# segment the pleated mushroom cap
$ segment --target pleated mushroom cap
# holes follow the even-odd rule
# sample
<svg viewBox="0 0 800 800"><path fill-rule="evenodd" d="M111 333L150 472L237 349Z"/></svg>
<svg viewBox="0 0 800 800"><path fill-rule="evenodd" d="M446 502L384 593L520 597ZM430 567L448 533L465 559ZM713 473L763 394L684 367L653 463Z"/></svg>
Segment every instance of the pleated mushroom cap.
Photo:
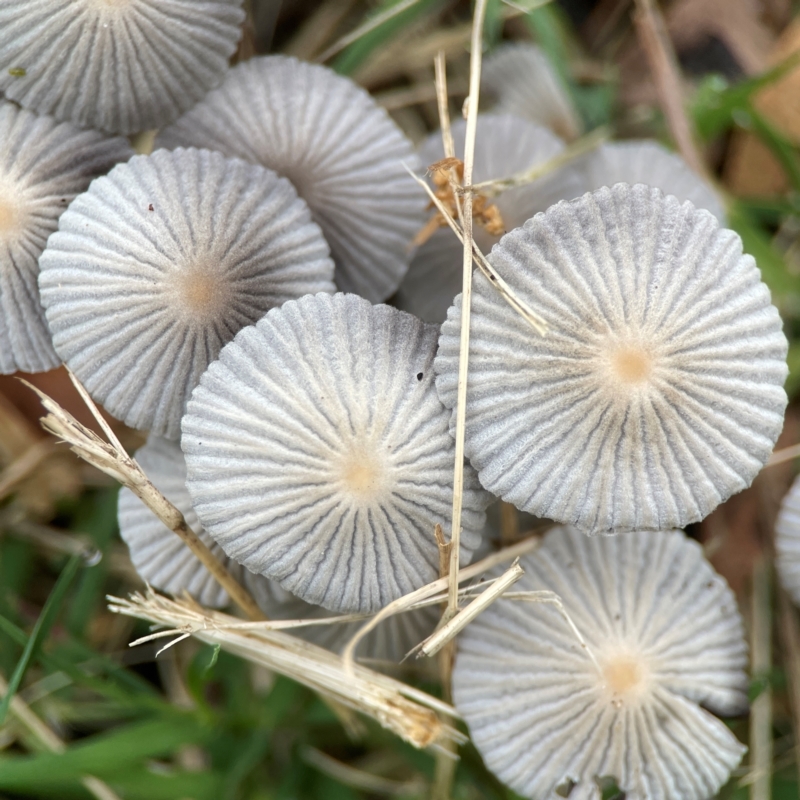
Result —
<svg viewBox="0 0 800 800"><path fill-rule="evenodd" d="M432 367L438 329L389 306L374 306L355 295L308 296L271 311L256 325L243 329L206 372L194 392L182 424L182 445L188 465L188 488L201 523L230 556L254 572L270 577L303 600L335 611L368 613L438 577L438 553L433 531L437 521L447 530L451 512L454 445L448 431L449 414L435 394ZM471 469L466 469L461 544L465 562L479 542L487 499Z"/></svg>
<svg viewBox="0 0 800 800"><path fill-rule="evenodd" d="M595 658L596 665L554 605L500 599L485 611L461 634L453 678L454 703L468 724L472 738L490 770L522 796L542 800L601 800L597 778L613 777L628 800L708 800L726 781L746 750L725 725L705 709L724 715L742 714L747 708L747 651L742 622L731 590L702 557L701 547L678 532L648 532L590 539L574 529L558 528L549 532L539 550L520 559L525 573L514 591L555 591Z"/></svg>
<svg viewBox="0 0 800 800"><path fill-rule="evenodd" d="M81 126L127 134L162 126L178 117L221 80L240 37L244 13L240 0L17 0L5 0L0 6L0 91L23 106Z"/></svg>
<svg viewBox="0 0 800 800"><path fill-rule="evenodd" d="M795 604L800 605L800 476L794 480L789 491L782 501L775 528L776 564L781 583L786 591L791 595Z"/></svg>
<svg viewBox="0 0 800 800"><path fill-rule="evenodd" d="M183 542L171 531L128 489L122 488L119 496L118 519L121 536L128 546L133 564L140 576L156 589L178 596L187 591L200 603L209 607L223 607L229 604L229 596ZM332 616L330 611L304 602L281 588L276 582L250 572L226 556L220 547L203 529L193 509L186 485L185 459L178 443L161 437L150 436L147 443L136 452L135 457L153 483L183 514L189 526L213 552L235 578L243 584L270 619L306 619ZM407 652L432 632L438 620L437 609L427 609L392 617L370 634L359 648L358 655L398 663ZM347 623L293 628L288 632L337 652L341 651L363 623Z"/></svg>
<svg viewBox="0 0 800 800"><path fill-rule="evenodd" d="M713 188L692 170L679 155L668 150L657 142L650 140L633 140L602 144L579 161L575 166L584 171L587 190L592 191L604 186L612 186L617 183L644 184L658 188L665 194L672 195L683 201L689 200L698 208L706 209L714 215L722 225L726 225L726 214L719 197Z"/></svg>
<svg viewBox="0 0 800 800"><path fill-rule="evenodd" d="M333 265L320 230L288 181L261 167L215 153L190 149L136 157L92 184L88 192L78 197L66 211L41 258L40 289L56 351L78 376L92 396L129 425L177 439L185 403L203 371L241 327L254 323L274 306L307 293L333 290Z"/></svg>
<svg viewBox="0 0 800 800"><path fill-rule="evenodd" d="M7 374L17 371L40 372L55 368L61 363L53 348L37 284L39 268L38 260L49 235L56 230L59 217L76 194L84 191L95 177L104 173L133 154L127 141L91 131L83 131L67 123L59 123L51 117L40 117L11 103L0 100L0 373Z"/></svg>
<svg viewBox="0 0 800 800"><path fill-rule="evenodd" d="M524 119L509 115L484 114L479 116L476 140L473 183L510 177L552 159L564 150L564 143L546 128ZM418 248L396 297L397 306L429 322L443 323L449 308L462 286L462 245L449 228L442 228L434 233L429 240ZM564 168L530 183L507 191L489 201L498 207L506 231L519 226L535 214L563 199L572 199L586 190L584 177L579 170ZM428 136L419 149L419 155L424 167L433 164L444 157L441 132ZM483 253L487 254L499 238L476 223L473 230L475 240ZM452 126L456 154L463 154L466 129L466 121L458 120Z"/></svg>
<svg viewBox="0 0 800 800"><path fill-rule="evenodd" d="M481 84L481 92L484 98L491 103L491 110L495 113L510 114L525 118L549 128L564 139L571 140L580 135L582 127L579 117L565 89L546 56L537 46L530 44L508 44L498 48L484 60Z"/></svg>
<svg viewBox="0 0 800 800"><path fill-rule="evenodd" d="M549 321L550 331L542 338L514 311L479 272L474 276L465 450L484 487L523 510L594 532L678 528L703 518L718 504L750 484L769 456L783 424L787 344L780 318L752 257L742 254L742 242L734 232L720 228L714 216L649 187L619 184L555 206L509 234L492 250L490 261L516 294ZM455 414L461 308L459 296L442 329L435 367L440 398Z"/></svg>
<svg viewBox="0 0 800 800"><path fill-rule="evenodd" d="M195 146L206 147L265 166L288 178L308 205L328 241L336 266L336 283L340 290L357 293L373 302L380 302L394 293L409 265L412 240L423 224L425 196L403 167L403 161L412 168L418 164L410 143L384 110L358 85L324 67L281 56L254 58L231 69L224 83L156 139L159 147Z"/></svg>

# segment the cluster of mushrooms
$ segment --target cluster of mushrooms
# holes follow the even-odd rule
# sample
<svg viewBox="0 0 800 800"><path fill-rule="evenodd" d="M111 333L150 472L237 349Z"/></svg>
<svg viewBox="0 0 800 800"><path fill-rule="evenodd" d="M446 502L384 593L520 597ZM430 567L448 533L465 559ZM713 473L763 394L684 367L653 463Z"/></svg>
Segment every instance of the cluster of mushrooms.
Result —
<svg viewBox="0 0 800 800"><path fill-rule="evenodd" d="M130 0L125 2L5 0L0 15L0 370L40 372L66 363L107 412L150 436L135 458L271 617L291 619L373 611L439 577L436 523L450 531L461 315L461 247L444 227L421 241L427 198L409 174L444 157L440 133L415 148L391 119L360 87L324 67L281 56L257 57L228 69L243 24L242 0ZM629 799L713 797L745 751L719 718L747 710L747 649L734 595L681 530L751 483L768 458L783 425L787 341L757 266L725 223L725 211L714 190L664 147L647 141L611 143L494 198L475 238L497 274L549 324L547 336L537 332L479 271L474 277L467 399L461 561L493 546L485 509L496 497L557 524L524 559L522 589L555 591L583 641L554 606L499 599L461 634L453 676L453 699L488 767L516 791L529 798L597 799L610 776ZM581 132L579 120L537 49L517 44L487 58L483 91L496 105L479 119L474 184L514 176L554 158ZM139 574L162 592L188 593L207 606L224 606L229 599L194 555L127 490L120 492L119 525ZM394 616L368 639L362 654L395 662L437 626L437 610ZM794 487L778 523L782 575L800 603L800 486ZM299 634L336 650L350 638L351 626L302 627ZM134 156L126 135L158 128L153 153ZM457 153L464 146L464 124L453 124Z"/></svg>

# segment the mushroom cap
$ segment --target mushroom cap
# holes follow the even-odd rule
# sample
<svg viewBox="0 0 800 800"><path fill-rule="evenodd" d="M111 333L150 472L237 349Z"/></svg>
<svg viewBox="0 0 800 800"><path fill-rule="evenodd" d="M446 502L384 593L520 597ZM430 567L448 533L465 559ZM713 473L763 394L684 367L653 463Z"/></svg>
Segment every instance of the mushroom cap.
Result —
<svg viewBox="0 0 800 800"><path fill-rule="evenodd" d="M241 0L5 0L0 6L0 91L23 106L81 126L128 134L165 125L187 110L221 80L240 37L244 13Z"/></svg>
<svg viewBox="0 0 800 800"><path fill-rule="evenodd" d="M473 183L510 177L553 158L564 150L564 143L547 129L530 121L509 115L479 115L475 152ZM398 306L430 322L443 323L449 308L462 286L462 245L449 228L442 228L434 233L427 242L419 247L398 290L396 301ZM570 199L584 193L586 186L580 170L566 167L523 186L507 190L491 201L498 209L507 231L518 227L535 214L563 199ZM430 165L445 157L440 132L436 132L426 139L418 150L423 165ZM484 254L500 239L477 224L473 227L474 239ZM458 120L451 126L456 153L463 153L466 129L465 120Z"/></svg>
<svg viewBox="0 0 800 800"><path fill-rule="evenodd" d="M201 604L211 607L223 607L229 603L228 594L178 536L167 528L143 502L128 488L123 487L120 491L118 503L118 522L121 535L128 547L133 564L140 576L156 589L176 595L186 590ZM151 435L146 444L135 453L135 458L151 481L182 513L189 527L212 551L237 580L241 580L245 570L237 563L227 558L220 547L202 528L193 509L186 487L186 465L178 442Z"/></svg>
<svg viewBox="0 0 800 800"><path fill-rule="evenodd" d="M603 186L611 186L617 183L644 184L658 188L665 194L672 195L681 201L691 201L695 207L705 209L712 213L722 225L726 225L726 215L720 199L716 192L705 180L695 173L681 157L655 141L649 140L632 140L602 144L579 161L576 167L584 170L587 191L592 191Z"/></svg>
<svg viewBox="0 0 800 800"><path fill-rule="evenodd" d="M128 159L133 153L127 141L76 128L68 123L59 123L51 117L41 117L0 99L0 373L7 374L17 371L38 372L56 368L61 362L53 348L38 290L39 257L50 234L56 230L59 217L76 194L84 191L95 177L108 171L114 164Z"/></svg>
<svg viewBox="0 0 800 800"><path fill-rule="evenodd" d="M189 146L206 147L265 166L288 178L306 202L329 243L336 266L337 288L379 302L393 294L409 266L411 241L424 222L425 196L404 168L403 161L413 168L418 164L411 144L385 111L360 87L329 69L282 56L256 57L233 68L222 85L159 136L156 145L164 147Z"/></svg>
<svg viewBox="0 0 800 800"><path fill-rule="evenodd" d="M188 591L201 604L211 607L223 607L230 601L227 594L187 546L154 515L128 488L122 488L119 495L118 516L120 532L129 549L134 566L141 577L156 589L175 595ZM146 444L135 453L135 457L151 481L183 514L189 526L223 564L251 593L258 604L270 619L301 619L332 616L330 611L304 602L283 589L275 582L250 572L226 557L221 548L203 529L193 509L186 485L186 468L184 456L177 442L151 435ZM396 662L432 632L439 620L436 608L391 617L368 636L358 650L360 656ZM288 632L337 652L342 650L363 623L346 623L295 628Z"/></svg>
<svg viewBox="0 0 800 800"><path fill-rule="evenodd" d="M720 228L714 216L649 187L619 184L552 207L504 237L488 258L519 298L541 313L551 326L544 338L516 313L479 272L474 276L465 450L484 487L523 510L594 532L678 528L703 518L718 504L750 484L769 456L783 425L787 344L780 318L752 257L742 254L742 242L734 232ZM437 391L455 417L461 308L460 296L443 324L435 366Z"/></svg>
<svg viewBox="0 0 800 800"><path fill-rule="evenodd" d="M715 794L746 751L725 725L700 706L725 715L743 713L747 707L747 650L742 623L732 591L704 559L700 546L677 531L588 538L575 529L557 528L548 533L539 549L520 560L525 573L514 591L554 591L598 662L597 667L554 605L499 599L462 633L453 676L454 701L489 769L522 796L536 798L567 797L563 790L571 787L570 800L601 800L596 777L614 777L628 800L705 800Z"/></svg>
<svg viewBox="0 0 800 800"><path fill-rule="evenodd" d="M800 476L794 480L790 489L783 499L777 519L775 529L776 565L781 583L785 590L789 593L796 604L800 605Z"/></svg>
<svg viewBox="0 0 800 800"><path fill-rule="evenodd" d="M497 113L512 114L546 126L565 139L572 140L581 134L582 126L579 117L564 87L552 67L546 55L535 44L517 43L499 47L483 61L481 91L485 98L494 100L491 110Z"/></svg>
<svg viewBox="0 0 800 800"><path fill-rule="evenodd" d="M438 577L438 551L434 536L435 522L446 528L451 516L454 445L448 431L448 414L435 393L432 368L438 329L390 306L374 306L356 295L310 295L271 311L254 326L243 329L204 374L189 403L183 422L182 446L188 463L188 489L202 524L230 556L254 572L277 580L282 587L308 602L341 612L370 612ZM465 562L479 543L487 498L473 470L465 468L462 551Z"/></svg>
<svg viewBox="0 0 800 800"><path fill-rule="evenodd" d="M261 167L215 153L191 149L137 156L97 181L66 210L41 259L40 290L56 350L92 394L110 413L132 426L172 438L180 436L180 420L188 397L205 368L239 329L256 321L272 307L310 292L333 291L333 267L323 235L288 181Z"/></svg>

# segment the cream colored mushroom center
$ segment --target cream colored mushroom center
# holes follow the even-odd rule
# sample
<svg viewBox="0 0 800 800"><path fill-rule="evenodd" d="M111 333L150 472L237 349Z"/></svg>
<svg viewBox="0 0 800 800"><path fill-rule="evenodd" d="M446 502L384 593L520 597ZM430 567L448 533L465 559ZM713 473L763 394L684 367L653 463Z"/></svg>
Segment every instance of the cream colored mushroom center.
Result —
<svg viewBox="0 0 800 800"><path fill-rule="evenodd" d="M373 499L384 490L386 482L386 470L385 466L368 447L358 446L345 455L337 467L337 476L344 490L359 501L368 501Z"/></svg>
<svg viewBox="0 0 800 800"><path fill-rule="evenodd" d="M648 380L652 371L652 358L643 348L635 345L620 347L611 353L611 369L616 378L624 384L639 384Z"/></svg>
<svg viewBox="0 0 800 800"><path fill-rule="evenodd" d="M214 271L207 269L197 268L182 270L174 278L173 287L179 302L185 313L194 318L209 319L218 315L229 301L229 288L226 282Z"/></svg>
<svg viewBox="0 0 800 800"><path fill-rule="evenodd" d="M15 205L9 201L0 197L0 235L6 235L16 230L19 222L19 215Z"/></svg>
<svg viewBox="0 0 800 800"><path fill-rule="evenodd" d="M621 653L600 661L601 673L601 681L605 689L617 700L630 699L644 691L648 682L648 670L645 661L634 654L626 653Z"/></svg>

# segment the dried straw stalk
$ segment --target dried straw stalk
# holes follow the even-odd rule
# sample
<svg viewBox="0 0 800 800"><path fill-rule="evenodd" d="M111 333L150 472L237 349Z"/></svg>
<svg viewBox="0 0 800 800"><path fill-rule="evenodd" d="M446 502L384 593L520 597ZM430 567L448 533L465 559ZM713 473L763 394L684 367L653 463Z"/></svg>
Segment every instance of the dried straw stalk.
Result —
<svg viewBox="0 0 800 800"><path fill-rule="evenodd" d="M359 665L346 669L341 658L327 650L272 628L272 623L248 624L245 630L240 620L220 612L207 610L190 601L171 600L148 589L144 595L137 593L127 600L109 596L109 608L112 612L147 620L168 630L134 641L131 646L160 637L178 635L171 644L191 636L290 678L351 709L367 715L415 747L441 747L447 742L463 742L466 738L442 717L459 718L455 708L425 693Z"/></svg>
<svg viewBox="0 0 800 800"><path fill-rule="evenodd" d="M37 394L48 413L41 421L42 426L60 440L70 445L71 450L89 463L109 475L134 492L167 527L178 535L228 593L233 601L252 619L261 620L266 619L251 596L216 558L211 551L189 527L181 512L155 487L135 460L128 455L84 388L70 370L69 374L73 383L107 437L108 443L79 422L51 398L27 382L22 381Z"/></svg>

